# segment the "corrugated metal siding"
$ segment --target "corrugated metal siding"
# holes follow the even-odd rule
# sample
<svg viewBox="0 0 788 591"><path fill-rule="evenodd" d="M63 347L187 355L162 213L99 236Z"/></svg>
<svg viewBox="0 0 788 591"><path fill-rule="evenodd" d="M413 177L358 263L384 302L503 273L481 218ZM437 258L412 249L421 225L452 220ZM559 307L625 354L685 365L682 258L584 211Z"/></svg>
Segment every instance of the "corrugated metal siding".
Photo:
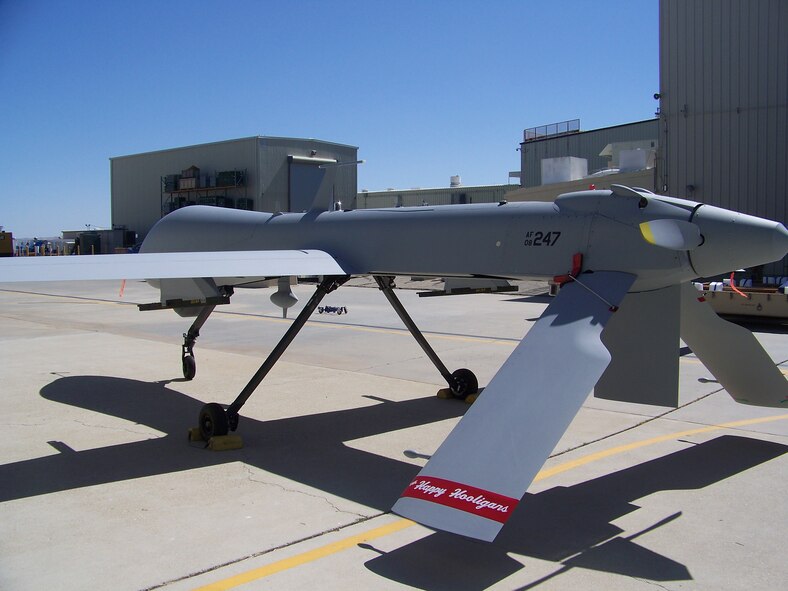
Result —
<svg viewBox="0 0 788 591"><path fill-rule="evenodd" d="M318 140L290 138L259 137L260 157L259 161L260 179L260 187L259 200L256 200L256 209L264 211L289 211L288 190L289 168L287 156L311 157L314 149L316 158L328 158L343 162L357 161L358 147L338 144ZM333 172L334 178L335 198L349 208L353 206L357 190L357 166L349 165L335 168Z"/></svg>
<svg viewBox="0 0 788 591"><path fill-rule="evenodd" d="M588 171L591 173L607 166L608 160L598 155L608 144L612 143L654 139L658 138L658 121L655 119L579 133L521 143L521 182L524 187L534 187L542 184L541 173L541 161L546 158L570 156L584 158L588 161Z"/></svg>
<svg viewBox="0 0 788 591"><path fill-rule="evenodd" d="M163 198L161 176L178 173L194 164L204 173L214 173L219 171L238 169L247 171L247 183L243 193L252 196L257 192L256 180L253 176L257 163L257 138L253 137L111 158L111 184L112 224L125 226L144 236L162 215Z"/></svg>
<svg viewBox="0 0 788 591"><path fill-rule="evenodd" d="M246 170L245 185L230 195L235 198L253 199L254 209L260 211L286 211L288 192L288 155L309 156L314 149L319 157L335 158L340 161L353 161L357 159L357 148L319 140L254 136L245 138L111 158L111 185L112 223L132 229L144 236L162 215L162 199L167 200L168 194L162 195L161 176L176 174L195 164L205 175L227 170ZM342 166L335 170L335 195L347 206L352 206L357 190L357 166Z"/></svg>
<svg viewBox="0 0 788 591"><path fill-rule="evenodd" d="M659 168L660 182L667 193L785 222L788 217L788 3L784 0L660 0L660 136L664 151L664 165Z"/></svg>
<svg viewBox="0 0 788 591"><path fill-rule="evenodd" d="M660 171L668 193L785 221L788 185L788 3L783 0L663 0L660 4L661 116L666 168Z"/></svg>

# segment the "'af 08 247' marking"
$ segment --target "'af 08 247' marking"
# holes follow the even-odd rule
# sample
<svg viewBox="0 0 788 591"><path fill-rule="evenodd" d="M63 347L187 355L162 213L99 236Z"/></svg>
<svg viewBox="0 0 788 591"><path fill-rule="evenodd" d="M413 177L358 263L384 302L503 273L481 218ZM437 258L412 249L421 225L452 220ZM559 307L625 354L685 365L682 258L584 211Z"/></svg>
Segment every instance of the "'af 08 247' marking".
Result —
<svg viewBox="0 0 788 591"><path fill-rule="evenodd" d="M539 231L527 231L523 246L554 246L557 242L562 232L557 231L545 232Z"/></svg>

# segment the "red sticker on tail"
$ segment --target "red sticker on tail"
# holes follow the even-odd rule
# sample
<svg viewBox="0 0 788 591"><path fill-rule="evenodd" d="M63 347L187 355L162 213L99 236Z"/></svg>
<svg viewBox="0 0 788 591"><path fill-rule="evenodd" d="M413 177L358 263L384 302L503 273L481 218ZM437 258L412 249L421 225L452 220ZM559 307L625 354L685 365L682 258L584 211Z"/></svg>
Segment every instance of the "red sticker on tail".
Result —
<svg viewBox="0 0 788 591"><path fill-rule="evenodd" d="M505 523L511 515L519 502L517 499L512 498L492 492L447 480L428 476L417 476L400 496L420 499L463 511L501 523Z"/></svg>

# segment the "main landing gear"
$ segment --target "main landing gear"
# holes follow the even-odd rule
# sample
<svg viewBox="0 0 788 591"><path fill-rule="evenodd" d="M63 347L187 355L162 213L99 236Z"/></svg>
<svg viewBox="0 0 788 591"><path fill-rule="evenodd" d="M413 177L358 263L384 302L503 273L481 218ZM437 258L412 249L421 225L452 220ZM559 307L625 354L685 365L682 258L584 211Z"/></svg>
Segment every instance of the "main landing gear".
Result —
<svg viewBox="0 0 788 591"><path fill-rule="evenodd" d="M450 392L453 397L464 400L469 396L474 395L478 392L478 380L471 370L463 368L451 373L429 344L393 291L395 286L393 276L375 276L375 281L404 324L446 381Z"/></svg>
<svg viewBox="0 0 788 591"><path fill-rule="evenodd" d="M200 411L198 422L199 433L203 441L209 441L212 437L227 435L229 431L236 431L239 421L239 411L288 347L313 312L325 296L339 287L347 281L350 277L342 277L328 276L318 286L315 292L261 366L234 401L225 409L217 403L206 404Z"/></svg>
<svg viewBox="0 0 788 591"><path fill-rule="evenodd" d="M198 428L192 431L192 436L207 442L236 430L239 422L239 411L288 347L325 296L343 285L350 277L329 276L325 278L318 286L315 292L258 370L236 398L226 409L218 403L209 403L202 407L198 420ZM374 276L379 287L408 329L447 382L451 395L462 400L478 392L478 382L476 377L469 369L459 369L453 372L449 371L426 340L393 292L394 285L393 276ZM190 329L184 336L183 355L184 375L187 379L187 363L191 369L190 376L194 377L194 359L192 349L200 328L207 319L213 308L207 306L200 313Z"/></svg>

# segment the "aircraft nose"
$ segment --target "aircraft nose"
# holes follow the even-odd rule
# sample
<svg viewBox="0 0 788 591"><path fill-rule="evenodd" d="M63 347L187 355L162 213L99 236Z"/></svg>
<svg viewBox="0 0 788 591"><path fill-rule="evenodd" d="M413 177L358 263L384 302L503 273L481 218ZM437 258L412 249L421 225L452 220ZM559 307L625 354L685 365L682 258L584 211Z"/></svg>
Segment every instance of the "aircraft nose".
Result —
<svg viewBox="0 0 788 591"><path fill-rule="evenodd" d="M778 224L778 227L774 233L774 253L781 253L780 258L784 257L788 252L788 229L782 224Z"/></svg>
<svg viewBox="0 0 788 591"><path fill-rule="evenodd" d="M702 277L709 277L729 272L738 268L745 268L780 260L788 253L788 231L782 223L703 204L696 212L692 220L700 227L704 240L701 246L690 252L690 260L695 271Z"/></svg>

